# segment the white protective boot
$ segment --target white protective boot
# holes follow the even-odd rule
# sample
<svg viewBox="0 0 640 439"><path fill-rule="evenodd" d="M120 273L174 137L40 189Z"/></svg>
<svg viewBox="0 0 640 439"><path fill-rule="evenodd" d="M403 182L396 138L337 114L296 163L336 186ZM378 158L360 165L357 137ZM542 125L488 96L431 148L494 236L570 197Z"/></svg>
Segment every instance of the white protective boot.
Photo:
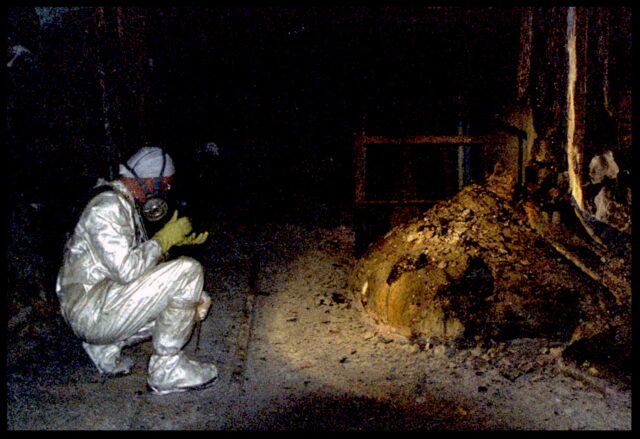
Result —
<svg viewBox="0 0 640 439"><path fill-rule="evenodd" d="M153 354L150 359L148 385L152 392L159 395L190 390L200 390L208 387L214 384L218 374L217 369L214 364L199 362L188 358L181 350L178 354L164 356Z"/></svg>
<svg viewBox="0 0 640 439"><path fill-rule="evenodd" d="M103 345L97 345L84 342L82 344L84 349L98 369L101 375L114 376L120 376L129 374L134 364L133 359L126 357L120 357L120 353L124 343L119 343Z"/></svg>
<svg viewBox="0 0 640 439"><path fill-rule="evenodd" d="M217 369L214 364L195 361L187 358L182 349L189 339L194 326L196 313L196 304L173 301L158 317L153 332L153 340L154 352L149 361L148 376L147 382L150 390L154 393L159 395L190 390L198 390L208 387L214 383L218 374Z"/></svg>
<svg viewBox="0 0 640 439"><path fill-rule="evenodd" d="M151 338L151 331L155 322L151 322L141 328L137 333L123 341L110 344L98 345L85 342L82 343L84 349L98 369L101 375L112 377L128 375L134 365L134 361L128 357L121 357L121 351L123 347L132 345Z"/></svg>

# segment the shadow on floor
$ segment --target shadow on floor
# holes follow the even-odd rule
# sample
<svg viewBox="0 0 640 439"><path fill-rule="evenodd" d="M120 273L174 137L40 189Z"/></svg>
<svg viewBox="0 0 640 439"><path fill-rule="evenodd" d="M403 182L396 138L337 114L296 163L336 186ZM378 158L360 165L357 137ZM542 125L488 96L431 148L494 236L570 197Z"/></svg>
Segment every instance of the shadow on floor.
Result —
<svg viewBox="0 0 640 439"><path fill-rule="evenodd" d="M463 430L510 429L505 423L493 419L478 407L470 407L464 402L445 401L428 398L416 404L407 404L394 400L380 400L375 398L357 395L306 394L297 399L293 398L275 403L273 407L269 407L254 414L247 414L238 422L231 422L235 429L258 430L312 430L343 431L347 430L362 431L391 430Z"/></svg>

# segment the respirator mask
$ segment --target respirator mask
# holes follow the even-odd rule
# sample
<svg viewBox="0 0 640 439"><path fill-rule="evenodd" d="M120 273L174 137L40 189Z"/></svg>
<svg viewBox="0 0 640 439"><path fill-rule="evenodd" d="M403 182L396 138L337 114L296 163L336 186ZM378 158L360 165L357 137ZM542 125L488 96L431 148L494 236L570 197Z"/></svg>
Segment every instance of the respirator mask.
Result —
<svg viewBox="0 0 640 439"><path fill-rule="evenodd" d="M141 206L141 212L144 219L150 222L157 222L165 218L169 211L169 200L166 191L161 190L160 188L166 163L166 154L163 150L162 155L162 166L158 177L154 177L154 185L152 193L144 182L136 173L132 168L125 163L124 165L134 177L140 186L144 191L146 196L145 200Z"/></svg>

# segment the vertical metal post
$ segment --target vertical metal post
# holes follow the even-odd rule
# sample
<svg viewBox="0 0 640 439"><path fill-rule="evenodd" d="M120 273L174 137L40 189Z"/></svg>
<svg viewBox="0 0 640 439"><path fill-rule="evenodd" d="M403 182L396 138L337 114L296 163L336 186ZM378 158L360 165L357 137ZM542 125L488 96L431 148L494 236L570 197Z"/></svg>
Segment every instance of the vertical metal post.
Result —
<svg viewBox="0 0 640 439"><path fill-rule="evenodd" d="M458 167L458 189L460 189L470 182L470 171L471 163L470 146L462 144L458 146L457 169ZM468 127L463 126L463 119L459 118L457 130L457 134L461 136L468 134Z"/></svg>
<svg viewBox="0 0 640 439"><path fill-rule="evenodd" d="M355 155L354 159L355 171L355 199L356 203L363 202L365 199L365 190L366 168L366 149L364 145L364 139L361 137L357 137L355 144Z"/></svg>
<svg viewBox="0 0 640 439"><path fill-rule="evenodd" d="M116 165L117 161L110 114L111 105L110 104L110 96L107 87L106 80L105 63L103 51L100 47L96 47L96 52L98 80L101 89L102 109L105 134L105 145L109 155L109 177L111 180L115 179L116 173ZM106 21L104 7L96 7L96 32L98 36L99 43L104 37L106 26Z"/></svg>
<svg viewBox="0 0 640 439"><path fill-rule="evenodd" d="M458 145L457 163L458 175L458 190L462 189L470 180L470 154L469 145L460 144L462 145ZM463 95L459 94L456 99L457 113L458 120L457 123L457 135L462 136L468 134L468 125L464 125L467 121L466 103L463 99Z"/></svg>
<svg viewBox="0 0 640 439"><path fill-rule="evenodd" d="M524 189L524 143L526 139L526 135L519 133L518 136L517 166L517 170L515 190L515 197L517 201L523 193Z"/></svg>
<svg viewBox="0 0 640 439"><path fill-rule="evenodd" d="M465 152L464 145L460 144L457 149L457 159L458 181L458 189L460 190L464 185L464 160ZM461 120L458 124L458 129L457 134L462 136L462 125Z"/></svg>
<svg viewBox="0 0 640 439"><path fill-rule="evenodd" d="M531 7L523 7L521 11L520 44L520 48L518 64L517 79L517 99L519 100L526 99L526 94L528 93L530 84L531 64L531 53L533 37L533 12Z"/></svg>

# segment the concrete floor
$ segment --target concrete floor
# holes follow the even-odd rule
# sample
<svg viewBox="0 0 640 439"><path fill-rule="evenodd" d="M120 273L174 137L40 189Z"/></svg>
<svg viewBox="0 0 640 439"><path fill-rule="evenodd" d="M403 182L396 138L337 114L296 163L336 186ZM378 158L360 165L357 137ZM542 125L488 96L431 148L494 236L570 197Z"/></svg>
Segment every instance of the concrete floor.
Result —
<svg viewBox="0 0 640 439"><path fill-rule="evenodd" d="M33 311L26 324L11 330L7 352L7 429L14 430L349 430L614 429L631 429L631 391L599 391L542 367L507 380L491 362L491 352L454 351L435 348L426 353L404 340L385 335L364 321L349 301L345 283L353 262L353 233L347 225L321 227L278 223L254 225L231 219L212 222L209 242L193 255L205 265L205 289L210 292L214 303L201 331L199 351L195 353L195 336L185 348L188 355L217 364L220 378L214 386L206 390L158 396L146 392L146 366L152 347L148 341L123 351L137 362L131 374L124 377L102 380L76 339L58 315ZM248 298L250 269L256 255L260 265L256 288L261 294Z"/></svg>

